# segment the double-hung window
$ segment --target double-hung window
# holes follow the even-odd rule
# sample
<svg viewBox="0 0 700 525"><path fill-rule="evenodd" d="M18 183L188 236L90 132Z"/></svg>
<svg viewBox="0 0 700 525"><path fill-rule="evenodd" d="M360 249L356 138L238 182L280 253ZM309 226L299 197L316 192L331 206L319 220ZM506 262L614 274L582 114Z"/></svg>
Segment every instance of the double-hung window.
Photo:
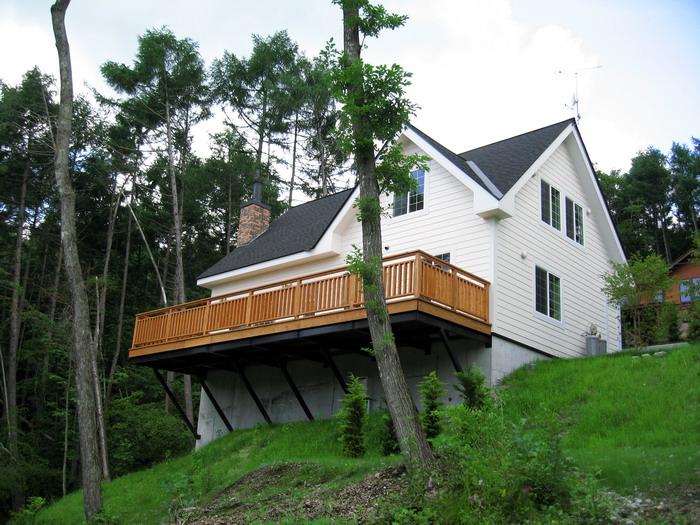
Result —
<svg viewBox="0 0 700 525"><path fill-rule="evenodd" d="M559 277L552 273L536 265L535 270L535 303L536 311L557 321L561 321L562 313L561 288L561 281Z"/></svg>
<svg viewBox="0 0 700 525"><path fill-rule="evenodd" d="M400 194L394 196L393 216L395 217L424 209L424 204L425 198L424 194L425 190L425 174L424 170L415 170L410 174L416 182L416 188L406 193Z"/></svg>
<svg viewBox="0 0 700 525"><path fill-rule="evenodd" d="M558 230L561 230L561 194L559 190L543 180L541 180L541 220Z"/></svg>
<svg viewBox="0 0 700 525"><path fill-rule="evenodd" d="M569 238L582 245L584 244L584 238L583 207L578 204L567 197L565 200L566 226L566 234Z"/></svg>

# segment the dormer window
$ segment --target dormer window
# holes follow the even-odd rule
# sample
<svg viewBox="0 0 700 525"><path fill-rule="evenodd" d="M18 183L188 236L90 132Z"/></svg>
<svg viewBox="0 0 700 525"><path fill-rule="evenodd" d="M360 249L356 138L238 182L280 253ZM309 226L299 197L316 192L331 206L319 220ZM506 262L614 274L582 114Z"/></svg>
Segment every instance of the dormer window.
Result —
<svg viewBox="0 0 700 525"><path fill-rule="evenodd" d="M541 180L541 217L542 221L548 224L557 230L561 230L561 194L559 190L543 180Z"/></svg>
<svg viewBox="0 0 700 525"><path fill-rule="evenodd" d="M424 209L425 174L424 170L416 170L411 173L411 175L416 182L416 189L403 194L396 194L394 197L393 216L395 217Z"/></svg>

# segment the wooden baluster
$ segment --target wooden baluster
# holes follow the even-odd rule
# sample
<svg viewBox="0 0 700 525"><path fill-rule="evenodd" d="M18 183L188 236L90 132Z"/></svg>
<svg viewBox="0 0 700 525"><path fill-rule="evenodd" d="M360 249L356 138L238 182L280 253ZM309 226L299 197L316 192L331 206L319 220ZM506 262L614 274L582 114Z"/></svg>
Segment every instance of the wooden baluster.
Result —
<svg viewBox="0 0 700 525"><path fill-rule="evenodd" d="M292 291L291 310L291 316L296 319L299 315L300 295L300 281L296 281L293 285Z"/></svg>
<svg viewBox="0 0 700 525"><path fill-rule="evenodd" d="M421 298L423 292L422 287L422 254L418 253L415 257L414 280L414 288L413 293L416 298Z"/></svg>
<svg viewBox="0 0 700 525"><path fill-rule="evenodd" d="M203 335L205 335L208 331L209 326L208 325L209 321L210 309L210 300L205 303L203 318L203 323L202 321L203 329L199 332Z"/></svg>
<svg viewBox="0 0 700 525"><path fill-rule="evenodd" d="M244 322L244 326L250 325L251 321L251 317L253 302L253 292L249 292L245 299L245 309Z"/></svg>
<svg viewBox="0 0 700 525"><path fill-rule="evenodd" d="M460 282L459 277L453 268L451 272L452 282L452 302L451 306L453 310L457 309L459 294L458 296Z"/></svg>
<svg viewBox="0 0 700 525"><path fill-rule="evenodd" d="M162 335L163 340L167 341L169 339L170 335L171 326L172 318L172 309L168 309L167 316L165 326L165 333L160 335Z"/></svg>
<svg viewBox="0 0 700 525"><path fill-rule="evenodd" d="M490 323L489 298L490 288L490 284L488 283L484 285L482 296L482 318L488 323Z"/></svg>

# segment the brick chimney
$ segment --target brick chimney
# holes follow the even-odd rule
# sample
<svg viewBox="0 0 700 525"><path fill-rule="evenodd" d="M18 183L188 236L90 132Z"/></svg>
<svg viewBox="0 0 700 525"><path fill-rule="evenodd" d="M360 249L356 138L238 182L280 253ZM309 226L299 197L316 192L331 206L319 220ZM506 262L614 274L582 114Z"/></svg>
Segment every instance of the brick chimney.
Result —
<svg viewBox="0 0 700 525"><path fill-rule="evenodd" d="M271 211L270 207L262 202L262 184L259 179L255 179L252 198L241 206L237 236L237 246L242 246L249 243L265 231L269 226Z"/></svg>

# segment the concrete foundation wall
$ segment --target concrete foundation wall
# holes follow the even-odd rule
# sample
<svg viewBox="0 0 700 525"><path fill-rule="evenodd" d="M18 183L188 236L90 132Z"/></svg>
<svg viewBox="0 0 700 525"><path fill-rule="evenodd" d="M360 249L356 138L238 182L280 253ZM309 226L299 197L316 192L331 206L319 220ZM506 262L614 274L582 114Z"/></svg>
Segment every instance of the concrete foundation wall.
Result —
<svg viewBox="0 0 700 525"><path fill-rule="evenodd" d="M330 368L314 361L298 361L289 363L288 370L315 419L329 419L338 411L343 392ZM460 364L476 363L484 372L488 382L492 384L513 369L541 356L531 351L494 337L494 348L488 348L482 343L474 341L452 341L453 350ZM259 366L246 369L246 375L274 424L304 420L306 416L279 369L271 367ZM412 347L401 347L399 351L404 371L415 403L421 409L418 385L425 375L435 370L447 388L446 404L457 404L462 400L455 388L454 368L441 342L434 343L430 351ZM266 423L237 373L223 371L209 373L207 383L235 430ZM367 356L353 354L334 357L335 364L346 378L351 372L362 379L367 389L370 411L386 407L375 362ZM197 448L227 433L226 427L219 417L206 394L202 391L199 410L198 431L201 437L197 442Z"/></svg>
<svg viewBox="0 0 700 525"><path fill-rule="evenodd" d="M490 384L496 384L505 376L514 370L521 367L526 364L537 360L548 359L545 355L533 351L510 341L493 336L490 354Z"/></svg>

